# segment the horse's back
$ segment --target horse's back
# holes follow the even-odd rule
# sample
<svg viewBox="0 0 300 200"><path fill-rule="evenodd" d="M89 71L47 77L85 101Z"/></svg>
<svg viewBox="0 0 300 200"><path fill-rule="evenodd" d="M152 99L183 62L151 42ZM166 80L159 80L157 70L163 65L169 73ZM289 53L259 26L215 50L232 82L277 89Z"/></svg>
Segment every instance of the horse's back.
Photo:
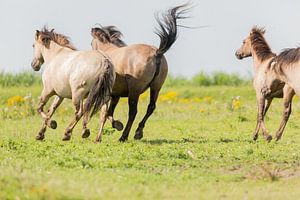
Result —
<svg viewBox="0 0 300 200"><path fill-rule="evenodd" d="M156 55L157 48L149 45L143 44L136 44L132 45L123 47L107 52L112 59L114 64L117 75L116 82L113 91L121 96L125 96L124 94L128 95L128 89L129 85L133 85L135 89L141 92L150 86L151 81L153 80L156 73L157 68ZM167 71L167 63L165 58L163 55L162 61L158 69L160 70L158 75L162 77L163 81L158 81L156 82L162 84L165 78Z"/></svg>
<svg viewBox="0 0 300 200"><path fill-rule="evenodd" d="M56 93L60 96L67 98L71 98L75 90L82 89L90 88L95 82L100 75L104 72L107 66L107 57L103 53L96 51L75 51L68 54L59 56L50 63L50 67L46 69L44 75L48 82L50 82Z"/></svg>

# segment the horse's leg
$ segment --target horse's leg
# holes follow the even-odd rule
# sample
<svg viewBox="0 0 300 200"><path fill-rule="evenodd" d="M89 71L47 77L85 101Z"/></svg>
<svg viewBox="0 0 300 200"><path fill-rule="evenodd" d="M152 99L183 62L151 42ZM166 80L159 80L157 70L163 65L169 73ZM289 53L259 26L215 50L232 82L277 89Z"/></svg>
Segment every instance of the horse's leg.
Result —
<svg viewBox="0 0 300 200"><path fill-rule="evenodd" d="M75 106L75 119L70 123L65 132L63 139L63 141L67 141L71 139L72 132L74 128L78 122L81 118L83 114L83 101L82 97L79 101L74 98L72 98L74 106Z"/></svg>
<svg viewBox="0 0 300 200"><path fill-rule="evenodd" d="M259 103L260 105L259 101L257 101L258 105L257 121L257 122L254 134L253 135L253 140L257 140L259 131L261 126L260 118L260 114L259 113L261 108L259 108ZM272 102L273 98L268 99L264 100L266 101L266 103L263 109L263 118L264 118L268 110L269 109Z"/></svg>
<svg viewBox="0 0 300 200"><path fill-rule="evenodd" d="M272 136L267 133L267 130L264 123L265 103L265 97L262 95L258 95L258 122L260 125L262 129L263 135L266 140L270 142L272 140Z"/></svg>
<svg viewBox="0 0 300 200"><path fill-rule="evenodd" d="M120 142L124 142L124 141L128 140L128 136L130 131L135 118L137 113L137 107L139 95L129 95L128 99L129 111L129 115L127 123L125 128L120 139L119 140Z"/></svg>
<svg viewBox="0 0 300 200"><path fill-rule="evenodd" d="M56 96L53 102L48 111L47 116L47 120L44 122L48 125L47 126L53 129L56 129L57 127L57 122L54 120L50 120L54 113L61 103L62 103L63 99L62 97Z"/></svg>
<svg viewBox="0 0 300 200"><path fill-rule="evenodd" d="M108 105L106 104L104 104L101 109L100 114L100 124L99 131L96 138L95 143L101 142L102 138L102 136L104 125L106 121L107 117L107 109Z"/></svg>
<svg viewBox="0 0 300 200"><path fill-rule="evenodd" d="M38 133L36 137L37 140L43 140L45 136L44 135L47 128L46 119L47 121L47 116L44 112L43 109L46 104L50 98L50 97L54 95L54 93L53 91L49 92L44 88L41 95L38 106L37 111L41 116L44 121L42 127Z"/></svg>
<svg viewBox="0 0 300 200"><path fill-rule="evenodd" d="M114 111L119 101L120 97L113 96L111 100L109 108L107 112L107 116L111 123L113 128L117 129L119 131L123 130L123 125L119 120L115 120L113 117Z"/></svg>
<svg viewBox="0 0 300 200"><path fill-rule="evenodd" d="M266 104L264 110L264 114L263 115L265 116L270 107L271 104L273 100L273 98L269 98L267 99L266 100Z"/></svg>
<svg viewBox="0 0 300 200"><path fill-rule="evenodd" d="M280 126L276 134L276 141L280 140L280 139L282 136L284 130L286 126L288 120L291 113L292 101L293 97L295 94L294 90L292 88L288 87L286 88L284 88L284 98L283 96L284 104L284 110L282 115L282 119L280 125Z"/></svg>
<svg viewBox="0 0 300 200"><path fill-rule="evenodd" d="M154 111L156 107L156 102L158 97L159 91L152 88L150 88L150 102L147 109L147 112L141 122L140 122L135 134L134 139L139 140L143 138L143 130L145 126L145 124L148 119L152 114Z"/></svg>

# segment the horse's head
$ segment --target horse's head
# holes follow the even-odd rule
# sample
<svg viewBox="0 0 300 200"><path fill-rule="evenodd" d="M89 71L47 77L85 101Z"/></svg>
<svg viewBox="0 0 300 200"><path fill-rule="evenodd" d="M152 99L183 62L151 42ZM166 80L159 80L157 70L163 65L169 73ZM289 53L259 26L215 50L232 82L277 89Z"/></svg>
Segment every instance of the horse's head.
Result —
<svg viewBox="0 0 300 200"><path fill-rule="evenodd" d="M33 45L34 53L33 55L33 59L31 63L32 68L36 71L39 71L41 67L42 64L44 63L43 52L45 48L49 48L50 43L51 39L48 35L46 35L41 32L37 30L35 36L34 42Z"/></svg>
<svg viewBox="0 0 300 200"><path fill-rule="evenodd" d="M248 37L243 40L243 43L241 47L237 50L235 54L238 59L241 59L252 56L255 54L259 60L263 61L270 58L274 56L274 55L271 50L264 37L265 31L266 30L262 27L254 26L251 31Z"/></svg>
<svg viewBox="0 0 300 200"><path fill-rule="evenodd" d="M250 36L251 38L251 32L250 35L248 37L243 40L242 45L236 52L235 54L237 58L241 60L242 59L247 57L251 57L252 56L251 47L251 41Z"/></svg>

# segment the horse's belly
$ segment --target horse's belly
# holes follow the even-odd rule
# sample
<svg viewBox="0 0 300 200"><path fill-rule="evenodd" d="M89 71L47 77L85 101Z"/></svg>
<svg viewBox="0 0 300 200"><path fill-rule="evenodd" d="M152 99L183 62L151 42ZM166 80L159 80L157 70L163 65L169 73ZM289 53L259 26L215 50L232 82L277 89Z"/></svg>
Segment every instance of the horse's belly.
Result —
<svg viewBox="0 0 300 200"><path fill-rule="evenodd" d="M59 86L54 88L55 91L58 96L65 98L71 99L72 97L72 95L71 88L65 85L64 87L59 87Z"/></svg>

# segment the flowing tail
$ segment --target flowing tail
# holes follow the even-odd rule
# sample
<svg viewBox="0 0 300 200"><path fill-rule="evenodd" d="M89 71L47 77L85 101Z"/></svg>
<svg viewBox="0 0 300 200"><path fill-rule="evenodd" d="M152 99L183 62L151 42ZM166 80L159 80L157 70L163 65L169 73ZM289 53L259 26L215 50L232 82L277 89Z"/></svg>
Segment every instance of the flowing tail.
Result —
<svg viewBox="0 0 300 200"><path fill-rule="evenodd" d="M189 4L188 3L186 4L171 8L164 14L163 14L161 18L159 15L156 15L156 20L159 26L159 30L158 28L155 33L159 36L160 40L160 44L158 49L157 49L155 57L156 59L156 71L154 76L151 82L149 83L151 84L160 71L161 60L163 56L171 47L175 42L177 40L178 34L178 30L177 32L178 27L177 20L188 18L184 15L191 10L188 8Z"/></svg>
<svg viewBox="0 0 300 200"><path fill-rule="evenodd" d="M110 99L115 79L115 74L114 67L110 60L106 59L107 66L103 73L98 77L96 82L94 86L91 89L87 98L86 102L84 106L84 112L87 112L87 114L90 114L90 118L101 109L102 106L107 103Z"/></svg>
<svg viewBox="0 0 300 200"><path fill-rule="evenodd" d="M163 54L166 53L175 42L178 36L178 32L177 30L178 26L177 21L179 19L183 19L188 18L184 15L190 10L186 7L190 5L189 4L185 4L180 6L174 7L168 10L167 11L162 17L162 19L157 15L156 14L156 19L158 23L159 27L160 28L156 30L156 34L160 37L160 45L156 53L157 58L158 57L162 57Z"/></svg>

